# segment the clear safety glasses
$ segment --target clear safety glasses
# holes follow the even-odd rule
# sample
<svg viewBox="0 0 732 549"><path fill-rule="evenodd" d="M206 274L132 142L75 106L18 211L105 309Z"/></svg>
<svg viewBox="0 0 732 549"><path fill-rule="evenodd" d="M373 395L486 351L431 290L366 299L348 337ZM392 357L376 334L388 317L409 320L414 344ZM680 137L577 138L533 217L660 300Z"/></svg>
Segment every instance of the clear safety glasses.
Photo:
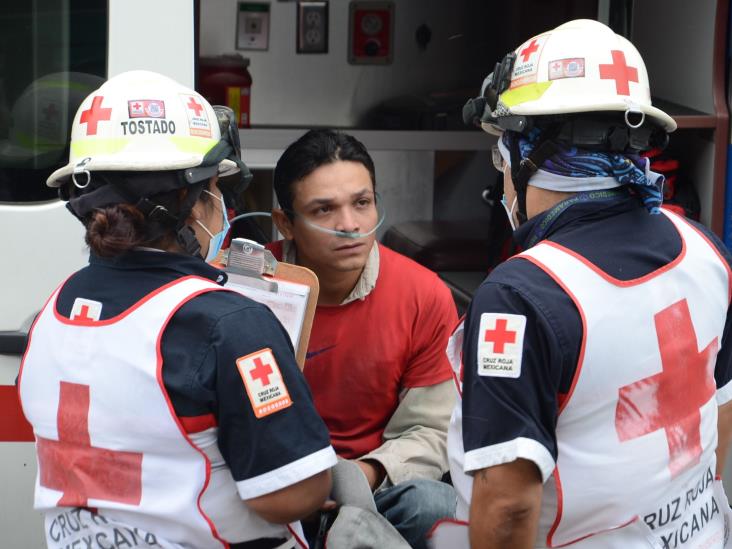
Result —
<svg viewBox="0 0 732 549"><path fill-rule="evenodd" d="M306 225L311 228L337 237L355 239L367 237L374 233L384 222L386 213L378 193L368 193L357 196L350 203L338 204L327 202L314 204L301 212L292 212ZM354 230L343 230L350 227Z"/></svg>

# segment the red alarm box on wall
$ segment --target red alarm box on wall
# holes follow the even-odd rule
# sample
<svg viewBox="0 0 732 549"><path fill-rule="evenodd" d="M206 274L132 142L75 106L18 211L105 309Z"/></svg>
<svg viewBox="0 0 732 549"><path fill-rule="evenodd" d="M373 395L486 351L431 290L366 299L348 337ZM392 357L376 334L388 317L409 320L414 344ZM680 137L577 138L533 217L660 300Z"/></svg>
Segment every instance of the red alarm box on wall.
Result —
<svg viewBox="0 0 732 549"><path fill-rule="evenodd" d="M227 105L235 112L239 128L250 128L250 112L252 79L248 70L249 60L238 54L227 54L218 56L203 57L199 58L199 80L198 91L213 105Z"/></svg>
<svg viewBox="0 0 732 549"><path fill-rule="evenodd" d="M349 6L349 46L348 59L350 64L390 64L393 58L394 26L394 3L390 1L352 1Z"/></svg>

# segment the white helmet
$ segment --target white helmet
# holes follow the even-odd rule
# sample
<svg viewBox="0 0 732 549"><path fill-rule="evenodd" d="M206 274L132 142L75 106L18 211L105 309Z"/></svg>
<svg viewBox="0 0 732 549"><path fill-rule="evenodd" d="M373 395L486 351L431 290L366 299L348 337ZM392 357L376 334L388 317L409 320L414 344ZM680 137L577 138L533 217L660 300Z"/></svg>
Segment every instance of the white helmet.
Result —
<svg viewBox="0 0 732 549"><path fill-rule="evenodd" d="M85 181L76 181L77 175L97 171L146 171L181 170L209 164L203 159L228 136L222 136L217 115L213 108L201 95L165 76L147 71L129 71L111 78L83 101L74 118L71 135L69 163L56 171L48 178L47 184L52 187L60 187L72 176L80 187ZM230 175L242 169L243 164L229 153L223 158L208 158L212 165L217 164L220 175Z"/></svg>
<svg viewBox="0 0 732 549"><path fill-rule="evenodd" d="M677 126L674 120L662 110L652 106L647 71L638 50L625 38L616 34L606 25L594 20L574 20L561 25L554 30L535 36L507 55L483 84L482 94L484 103L473 106L472 117L467 104L464 116L473 120L478 118L484 130L493 133L509 130L520 131L525 129L531 117L593 112L622 112L629 128L640 128L647 119L654 126L666 132L673 132Z"/></svg>
<svg viewBox="0 0 732 549"><path fill-rule="evenodd" d="M59 72L45 75L32 82L22 93L14 103L10 113L9 133L6 139L0 140L0 165L38 169L56 167L62 160L68 141L72 120L77 108L84 98L103 83L104 79L95 75L76 72Z"/></svg>

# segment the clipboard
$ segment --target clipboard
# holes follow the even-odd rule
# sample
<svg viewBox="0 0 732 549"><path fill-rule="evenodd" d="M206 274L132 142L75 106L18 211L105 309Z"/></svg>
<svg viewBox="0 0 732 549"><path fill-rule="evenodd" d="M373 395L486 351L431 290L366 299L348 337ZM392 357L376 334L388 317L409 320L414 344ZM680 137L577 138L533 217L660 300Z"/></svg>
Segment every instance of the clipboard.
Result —
<svg viewBox="0 0 732 549"><path fill-rule="evenodd" d="M319 282L314 272L307 268L278 261L263 245L249 239L235 238L231 242L228 253L220 264L228 275L228 280L225 286L269 307L286 330L292 342L298 366L303 369L319 293Z"/></svg>

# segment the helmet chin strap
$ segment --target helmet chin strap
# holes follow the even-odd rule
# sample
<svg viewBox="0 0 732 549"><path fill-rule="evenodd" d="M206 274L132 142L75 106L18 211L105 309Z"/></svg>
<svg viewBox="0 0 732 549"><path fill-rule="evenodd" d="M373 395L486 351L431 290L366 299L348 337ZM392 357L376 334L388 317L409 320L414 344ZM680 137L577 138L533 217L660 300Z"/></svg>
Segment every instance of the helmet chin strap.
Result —
<svg viewBox="0 0 732 549"><path fill-rule="evenodd" d="M186 197L180 208L180 213L175 230L177 243L183 249L186 254L193 256L201 256L201 246L193 230L186 222L195 204L198 200L207 182L204 181L190 186Z"/></svg>
<svg viewBox="0 0 732 549"><path fill-rule="evenodd" d="M529 179L534 175L547 159L558 152L558 148L552 140L556 131L547 129L537 145L527 157L522 159L519 148L518 139L509 137L511 162L511 177L518 201L517 206L517 217L519 226L528 220L526 199Z"/></svg>

